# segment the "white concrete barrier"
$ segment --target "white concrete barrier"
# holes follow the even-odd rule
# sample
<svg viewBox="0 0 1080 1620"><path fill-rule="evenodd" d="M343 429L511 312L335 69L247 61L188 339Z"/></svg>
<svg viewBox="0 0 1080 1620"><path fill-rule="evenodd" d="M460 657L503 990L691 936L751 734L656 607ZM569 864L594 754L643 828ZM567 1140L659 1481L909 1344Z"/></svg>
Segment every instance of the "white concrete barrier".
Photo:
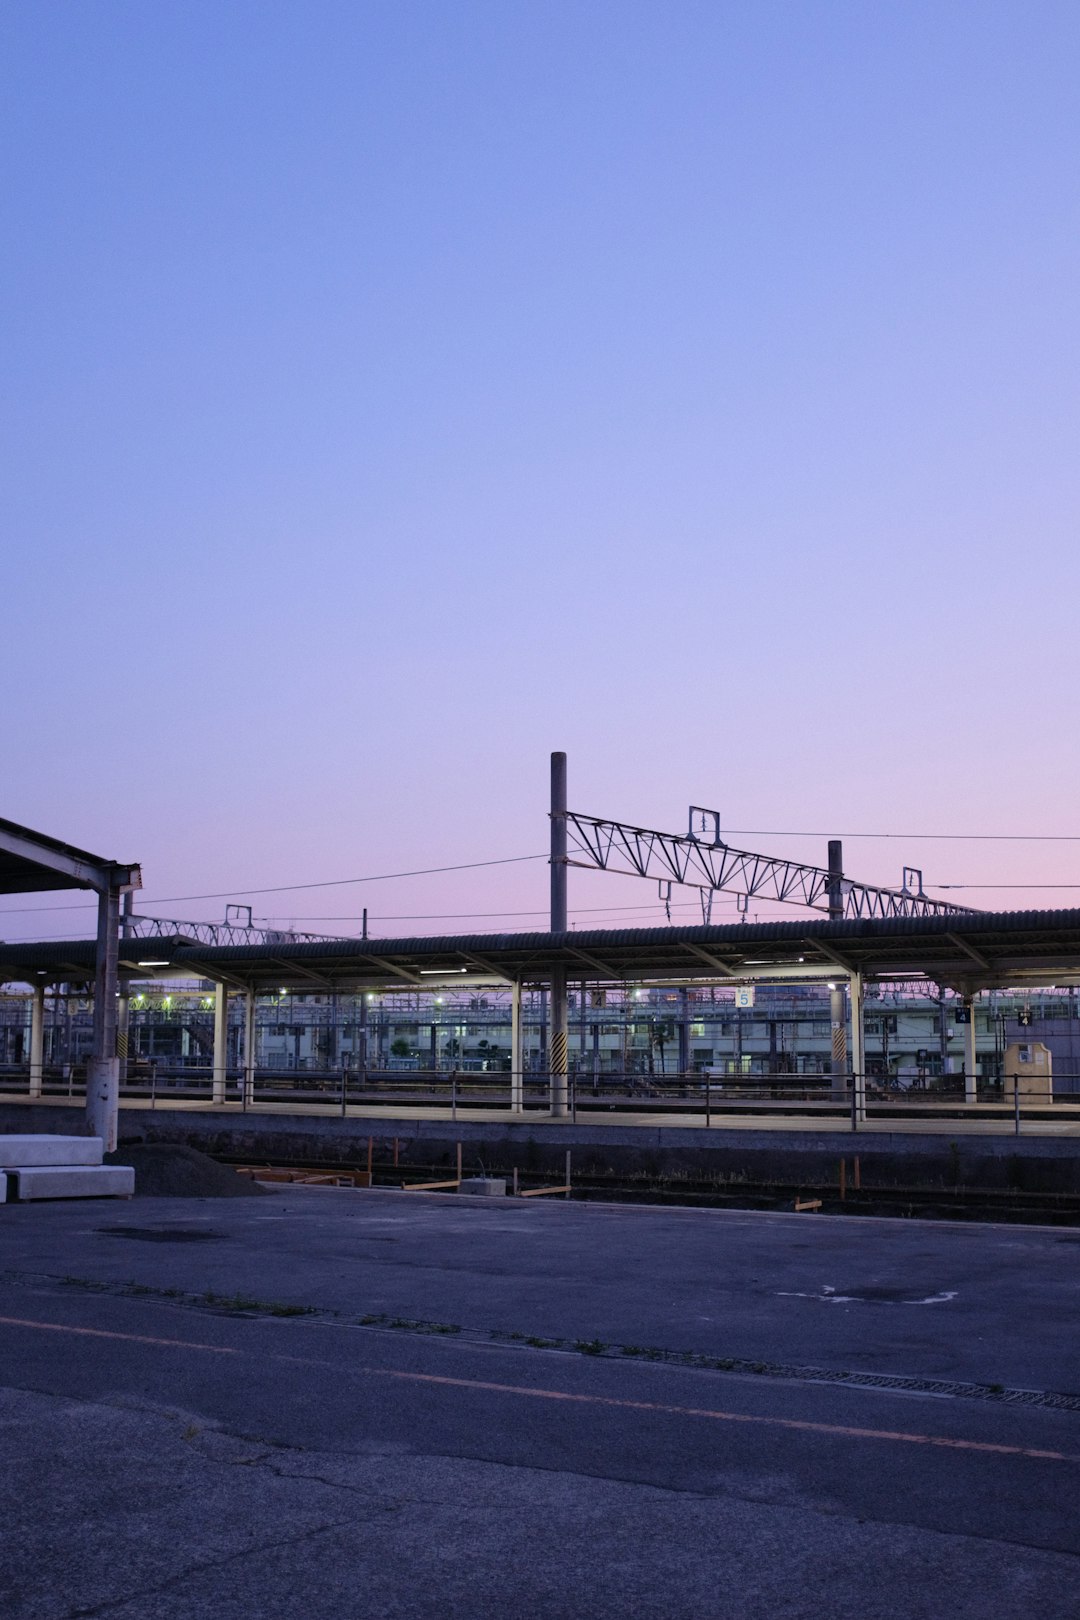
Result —
<svg viewBox="0 0 1080 1620"><path fill-rule="evenodd" d="M134 1190L135 1170L127 1166L84 1165L15 1167L7 1172L7 1179L13 1182L18 1199L24 1201L86 1197L132 1197Z"/></svg>
<svg viewBox="0 0 1080 1620"><path fill-rule="evenodd" d="M103 1143L100 1137L64 1136L47 1134L21 1135L0 1135L0 1169L47 1166L100 1166L103 1158Z"/></svg>

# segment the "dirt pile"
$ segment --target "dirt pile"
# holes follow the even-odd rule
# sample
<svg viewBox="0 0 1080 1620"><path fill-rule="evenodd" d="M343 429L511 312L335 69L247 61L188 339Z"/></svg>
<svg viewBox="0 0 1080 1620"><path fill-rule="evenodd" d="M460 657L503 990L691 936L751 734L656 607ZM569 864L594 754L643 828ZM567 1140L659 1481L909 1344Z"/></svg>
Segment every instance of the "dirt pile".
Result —
<svg viewBox="0 0 1080 1620"><path fill-rule="evenodd" d="M181 1144L153 1143L120 1144L116 1152L106 1156L105 1163L130 1166L135 1169L135 1196L186 1197L242 1197L263 1194L268 1190L199 1151Z"/></svg>

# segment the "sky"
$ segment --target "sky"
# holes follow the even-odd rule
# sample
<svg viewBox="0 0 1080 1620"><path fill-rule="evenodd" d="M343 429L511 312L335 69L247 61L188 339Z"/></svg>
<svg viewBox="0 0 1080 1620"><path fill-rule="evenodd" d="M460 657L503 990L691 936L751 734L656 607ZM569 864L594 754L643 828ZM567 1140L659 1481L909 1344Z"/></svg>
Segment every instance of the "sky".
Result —
<svg viewBox="0 0 1080 1620"><path fill-rule="evenodd" d="M690 802L717 808L731 843L823 864L827 836L843 834L850 875L895 886L906 862L983 909L1072 904L1080 893L1074 644L1078 575L1080 9L1070 0L455 0L1 0L0 139L2 143L0 517L3 527L4 816L115 859L141 861L147 914L219 919L228 896L279 924L348 934L365 905L382 935L544 925L549 751L568 752L572 808L649 827L681 831ZM574 925L663 922L654 884L573 871ZM5 902L0 929L7 939L85 934L92 913L63 894ZM513 858L510 864L320 888L287 887ZM701 917L693 892L675 896L674 921Z"/></svg>

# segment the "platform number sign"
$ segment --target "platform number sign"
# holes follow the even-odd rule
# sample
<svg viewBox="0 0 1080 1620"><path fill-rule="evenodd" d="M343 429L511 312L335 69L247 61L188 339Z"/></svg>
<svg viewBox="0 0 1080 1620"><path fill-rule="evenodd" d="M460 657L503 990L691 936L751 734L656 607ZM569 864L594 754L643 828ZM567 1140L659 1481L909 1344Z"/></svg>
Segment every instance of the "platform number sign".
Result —
<svg viewBox="0 0 1080 1620"><path fill-rule="evenodd" d="M735 988L735 1008L740 1009L750 1009L754 1007L755 1001L755 989L752 985Z"/></svg>

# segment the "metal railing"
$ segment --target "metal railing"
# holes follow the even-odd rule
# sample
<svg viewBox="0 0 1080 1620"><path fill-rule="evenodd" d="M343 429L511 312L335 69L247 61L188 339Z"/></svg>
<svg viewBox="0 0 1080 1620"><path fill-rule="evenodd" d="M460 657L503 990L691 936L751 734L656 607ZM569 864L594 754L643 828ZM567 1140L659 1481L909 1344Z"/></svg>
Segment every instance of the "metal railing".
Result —
<svg viewBox="0 0 1080 1620"><path fill-rule="evenodd" d="M967 1094L963 1075L938 1077L923 1087L901 1087L876 1075L771 1075L758 1077L691 1074L668 1076L612 1071L594 1074L571 1073L567 1082L567 1111L571 1118L623 1115L675 1117L689 1124L721 1125L725 1118L760 1116L801 1129L817 1120L843 1120L853 1132L877 1122L923 1119L979 1120L982 1128L1022 1132L1023 1122L1080 1122L1080 1074L1058 1075L1051 1091L1048 1079L977 1080L974 1103ZM551 1103L551 1074L538 1070L515 1076L506 1071L445 1070L407 1071L386 1068L286 1069L228 1067L224 1072L208 1066L152 1061L134 1064L121 1085L121 1101L129 1106L226 1107L243 1111L335 1110L343 1114L365 1107L448 1110L451 1118L481 1110L548 1114ZM81 1101L86 1094L83 1065L46 1065L36 1078L24 1064L0 1067L0 1092L6 1101Z"/></svg>

